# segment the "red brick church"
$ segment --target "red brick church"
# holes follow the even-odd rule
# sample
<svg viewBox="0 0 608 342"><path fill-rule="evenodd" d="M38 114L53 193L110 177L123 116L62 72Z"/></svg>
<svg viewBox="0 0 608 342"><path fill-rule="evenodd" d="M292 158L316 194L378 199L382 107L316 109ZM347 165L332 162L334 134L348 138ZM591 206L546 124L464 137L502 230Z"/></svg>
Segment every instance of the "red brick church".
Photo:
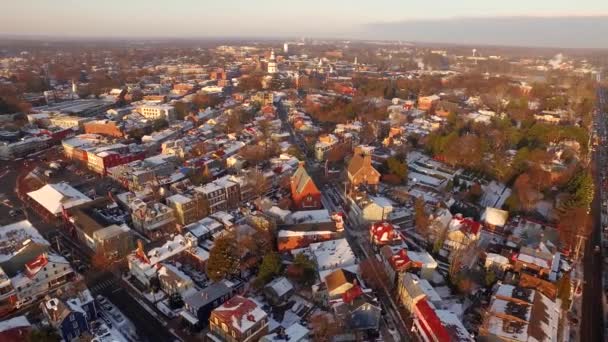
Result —
<svg viewBox="0 0 608 342"><path fill-rule="evenodd" d="M309 175L304 167L304 163L302 161L298 168L292 176L290 181L291 189L291 194L294 208L301 210L306 210L319 209L322 207L321 198L321 194L311 177Z"/></svg>

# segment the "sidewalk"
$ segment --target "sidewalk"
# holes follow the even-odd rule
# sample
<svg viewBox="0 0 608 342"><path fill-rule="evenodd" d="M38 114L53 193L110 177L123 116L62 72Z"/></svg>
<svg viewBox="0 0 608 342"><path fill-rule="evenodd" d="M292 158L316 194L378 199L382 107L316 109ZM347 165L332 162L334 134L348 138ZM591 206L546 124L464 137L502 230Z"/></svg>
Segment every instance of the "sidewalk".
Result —
<svg viewBox="0 0 608 342"><path fill-rule="evenodd" d="M579 341L579 335L580 323L582 319L582 286L584 279L583 265L578 262L572 270L571 277L573 297L570 309L566 314L566 320L564 330L563 341ZM580 293L576 294L577 288L577 284L580 284ZM571 323L573 317L576 321L576 324Z"/></svg>

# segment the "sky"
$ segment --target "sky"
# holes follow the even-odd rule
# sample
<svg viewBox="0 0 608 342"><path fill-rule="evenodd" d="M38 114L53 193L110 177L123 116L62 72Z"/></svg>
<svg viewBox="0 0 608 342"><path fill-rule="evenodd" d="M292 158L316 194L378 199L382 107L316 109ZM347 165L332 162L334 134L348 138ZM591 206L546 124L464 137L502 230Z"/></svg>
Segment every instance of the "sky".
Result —
<svg viewBox="0 0 608 342"><path fill-rule="evenodd" d="M553 46L557 43L565 47L608 47L608 24L601 25L608 17L608 0L438 0L431 1L409 0L174 0L170 1L152 0L3 0L0 13L0 35L15 35L93 37L183 37L189 38L208 37L299 37L381 39L458 43L465 39L468 43ZM578 34L583 33L582 37L571 34L572 29ZM547 35L551 36L549 42L542 39Z"/></svg>

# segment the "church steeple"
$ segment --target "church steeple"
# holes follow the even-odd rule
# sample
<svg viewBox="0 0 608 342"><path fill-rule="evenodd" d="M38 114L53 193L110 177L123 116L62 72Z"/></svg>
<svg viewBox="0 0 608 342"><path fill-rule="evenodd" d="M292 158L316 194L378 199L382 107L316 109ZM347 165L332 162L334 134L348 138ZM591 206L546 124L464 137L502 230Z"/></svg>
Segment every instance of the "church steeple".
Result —
<svg viewBox="0 0 608 342"><path fill-rule="evenodd" d="M268 63L268 73L277 73L277 65L275 57L274 48L273 50L272 48L271 53Z"/></svg>

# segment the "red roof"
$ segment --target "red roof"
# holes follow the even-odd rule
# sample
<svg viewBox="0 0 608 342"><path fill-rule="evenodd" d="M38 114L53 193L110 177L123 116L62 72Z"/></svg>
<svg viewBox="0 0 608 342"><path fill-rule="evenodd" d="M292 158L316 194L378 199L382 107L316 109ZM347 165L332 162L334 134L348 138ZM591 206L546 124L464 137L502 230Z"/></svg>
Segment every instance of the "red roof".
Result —
<svg viewBox="0 0 608 342"><path fill-rule="evenodd" d="M348 290L346 291L342 294L342 298L345 303L349 303L363 294L363 293L362 289L356 284Z"/></svg>
<svg viewBox="0 0 608 342"><path fill-rule="evenodd" d="M430 340L434 340L440 342L450 342L451 340L450 335L447 329L442 324L440 319L437 315L434 309L431 307L426 299L422 299L416 303L416 313L417 317L420 321L420 325L423 329L423 333L427 335Z"/></svg>
<svg viewBox="0 0 608 342"><path fill-rule="evenodd" d="M468 218L464 218L461 222L461 231L470 233L476 235L478 234L480 229L481 225L480 223Z"/></svg>
<svg viewBox="0 0 608 342"><path fill-rule="evenodd" d="M407 250L405 249L401 249L401 250L392 256L390 257L389 261L391 265L396 271L400 271L406 269L411 261L411 260L407 254Z"/></svg>
<svg viewBox="0 0 608 342"><path fill-rule="evenodd" d="M400 240L402 236L395 231L394 227L391 223L384 221L373 223L370 228L370 233L372 234L374 242L378 244L390 242L394 240Z"/></svg>
<svg viewBox="0 0 608 342"><path fill-rule="evenodd" d="M232 317L236 317L238 321L243 318L247 314L257 308L257 304L253 301L247 298L237 295L230 299L221 306L214 310L214 313L225 322L231 322Z"/></svg>
<svg viewBox="0 0 608 342"><path fill-rule="evenodd" d="M25 264L27 273L28 276L31 277L35 276L41 268L48 264L48 260L44 254L41 254L33 260Z"/></svg>
<svg viewBox="0 0 608 342"><path fill-rule="evenodd" d="M465 233L476 235L480 232L481 224L469 218L464 218L459 214L452 219L459 222L459 230Z"/></svg>

